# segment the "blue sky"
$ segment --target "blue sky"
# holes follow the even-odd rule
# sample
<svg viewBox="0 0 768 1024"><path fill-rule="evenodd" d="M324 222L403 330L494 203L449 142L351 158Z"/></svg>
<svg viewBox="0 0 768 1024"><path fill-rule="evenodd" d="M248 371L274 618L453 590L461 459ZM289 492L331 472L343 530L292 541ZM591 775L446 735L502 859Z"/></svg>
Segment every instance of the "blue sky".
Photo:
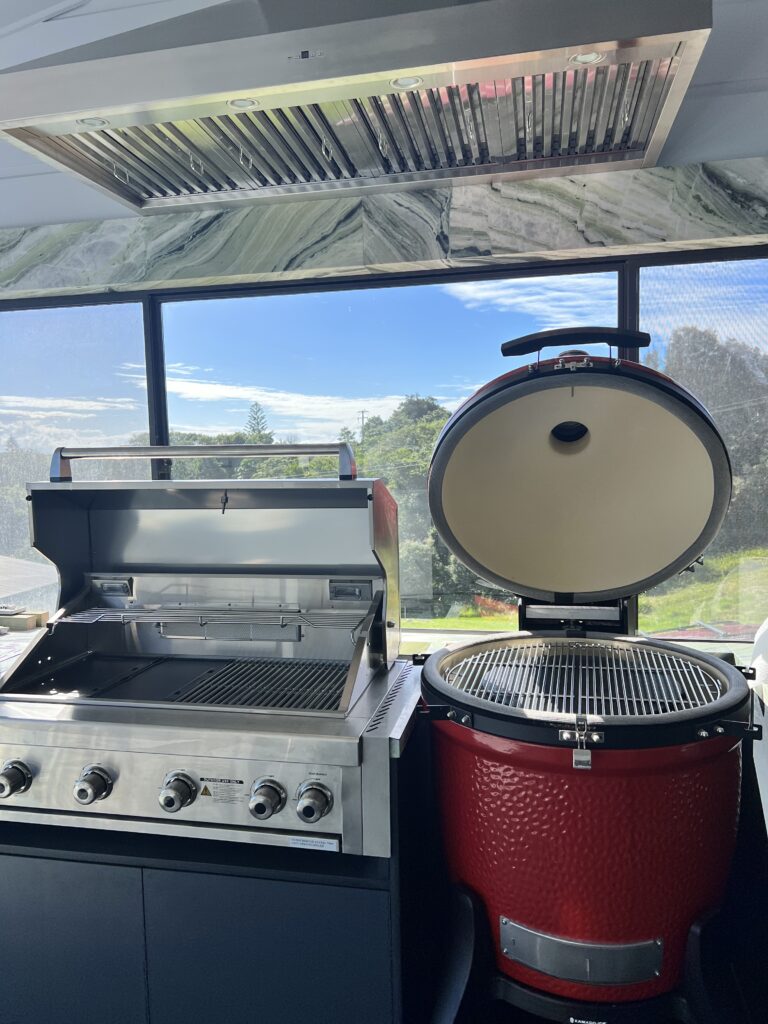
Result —
<svg viewBox="0 0 768 1024"><path fill-rule="evenodd" d="M174 303L164 308L170 420L174 428L212 433L241 429L252 401L260 401L278 438L330 440L345 426L358 430L360 413L387 416L407 393L432 394L451 409L482 383L515 365L499 355L500 342L539 329L591 323L616 324L616 275L601 273L376 289ZM141 308L133 304L0 313L0 446L10 437L46 453L58 444L125 443L131 435L147 428ZM676 325L697 323L748 343L764 345L768 329L768 260L656 268L642 271L643 323L663 345Z"/></svg>
<svg viewBox="0 0 768 1024"><path fill-rule="evenodd" d="M359 428L360 414L388 416L407 393L431 395L451 409L485 381L516 365L500 356L501 341L542 328L577 323L616 322L616 278L614 273L573 277L467 283L227 300L212 300L169 305L164 318L170 421L176 429L226 430L244 424L251 401L259 401L278 436L306 440L334 439L342 427Z"/></svg>

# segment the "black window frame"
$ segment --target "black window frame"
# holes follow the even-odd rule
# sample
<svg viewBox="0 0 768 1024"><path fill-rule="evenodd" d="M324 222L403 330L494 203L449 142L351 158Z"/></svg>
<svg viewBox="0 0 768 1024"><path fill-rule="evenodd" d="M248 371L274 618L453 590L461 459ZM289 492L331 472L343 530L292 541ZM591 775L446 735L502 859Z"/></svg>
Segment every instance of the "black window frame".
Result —
<svg viewBox="0 0 768 1024"><path fill-rule="evenodd" d="M164 305L176 302L279 295L452 283L459 281L511 280L547 276L613 272L617 274L617 327L638 330L640 322L640 270L645 267L768 259L768 244L733 247L707 247L687 250L641 253L618 257L587 256L575 259L497 265L492 268L459 268L374 275L340 276L321 280L277 281L237 286L197 286L49 296L0 300L0 312L79 306L142 303L143 316L149 435L151 445L161 447L169 444L169 427L162 314ZM637 601L634 597L630 609L630 631L637 630ZM153 479L161 479L165 468L161 460L151 462ZM618 349L618 357L638 361L638 349Z"/></svg>
<svg viewBox="0 0 768 1024"><path fill-rule="evenodd" d="M164 446L170 443L162 315L164 305L176 302L308 293L452 283L459 281L479 281L608 272L617 273L617 327L638 330L640 320L640 271L643 267L711 262L768 259L768 245L749 245L739 247L717 247L611 257L587 256L576 259L498 265L492 268L459 268L374 275L339 276L318 281L274 281L249 285L143 289L7 299L0 298L0 313L9 311L140 303L143 311L144 343L150 445ZM620 358L636 360L640 357L637 349L618 349ZM152 475L155 480L162 471L161 463L152 461Z"/></svg>

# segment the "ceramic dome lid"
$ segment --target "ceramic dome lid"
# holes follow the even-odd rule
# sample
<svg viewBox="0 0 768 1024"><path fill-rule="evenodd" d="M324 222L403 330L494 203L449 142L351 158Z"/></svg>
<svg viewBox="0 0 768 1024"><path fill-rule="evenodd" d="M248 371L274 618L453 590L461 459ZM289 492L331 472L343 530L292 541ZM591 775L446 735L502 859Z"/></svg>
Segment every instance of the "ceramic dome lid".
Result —
<svg viewBox="0 0 768 1024"><path fill-rule="evenodd" d="M429 476L429 504L439 534L460 560L480 576L519 595L557 602L589 602L613 599L644 591L689 566L715 537L728 508L731 492L731 471L727 451L712 418L691 394L662 374L633 362L593 357L578 351L516 370L486 385L451 417L436 444ZM550 343L549 338L583 344L618 334L614 329L582 328L566 332L546 332L505 345L506 354L529 352Z"/></svg>

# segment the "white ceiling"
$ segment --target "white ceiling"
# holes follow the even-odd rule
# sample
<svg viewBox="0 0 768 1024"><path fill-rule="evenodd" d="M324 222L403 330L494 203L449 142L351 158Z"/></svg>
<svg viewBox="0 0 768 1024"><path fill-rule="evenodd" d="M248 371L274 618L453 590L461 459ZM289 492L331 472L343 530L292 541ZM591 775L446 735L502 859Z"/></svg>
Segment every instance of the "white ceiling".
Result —
<svg viewBox="0 0 768 1024"><path fill-rule="evenodd" d="M702 161L768 155L768 0L714 0L714 29L659 162L666 165L680 165ZM220 12L203 10L221 5L226 0L84 0L0 0L0 69L43 59L52 54L95 43L129 31L141 40L140 31L155 24L158 32L171 28L161 22L191 13L190 25L214 24ZM0 140L0 227L136 216L132 212L87 185ZM246 7L248 0L238 0L227 5L231 9ZM616 0L635 3L643 0Z"/></svg>

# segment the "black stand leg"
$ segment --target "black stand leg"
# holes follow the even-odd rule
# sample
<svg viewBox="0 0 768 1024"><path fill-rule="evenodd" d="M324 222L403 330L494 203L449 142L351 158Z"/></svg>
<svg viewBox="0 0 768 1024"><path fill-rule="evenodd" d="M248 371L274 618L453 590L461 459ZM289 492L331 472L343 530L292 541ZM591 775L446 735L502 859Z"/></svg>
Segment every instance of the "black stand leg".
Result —
<svg viewBox="0 0 768 1024"><path fill-rule="evenodd" d="M453 1024L458 1018L469 997L467 991L474 967L478 941L477 926L479 921L474 898L469 892L461 888L453 888L448 920L449 936L444 965L440 973L437 996L430 1024Z"/></svg>

